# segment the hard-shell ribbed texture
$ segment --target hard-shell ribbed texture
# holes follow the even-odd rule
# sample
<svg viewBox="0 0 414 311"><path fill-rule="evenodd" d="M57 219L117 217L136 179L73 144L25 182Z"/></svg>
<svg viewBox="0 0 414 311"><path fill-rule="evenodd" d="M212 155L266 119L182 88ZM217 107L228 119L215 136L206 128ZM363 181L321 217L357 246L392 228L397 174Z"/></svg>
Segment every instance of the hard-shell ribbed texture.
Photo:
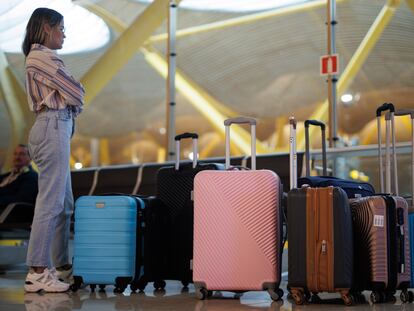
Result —
<svg viewBox="0 0 414 311"><path fill-rule="evenodd" d="M365 263L366 271L370 273L370 282L379 282L387 284L388 280L388 267L387 244L387 239L386 230L387 226L386 207L384 199L380 197L365 197L357 200L351 204L353 216L355 232L357 233L359 244L359 246L356 250L356 260L361 260ZM379 217L383 217L383 225L379 226L378 224L374 226L374 220L375 216ZM362 255L367 252L368 258Z"/></svg>
<svg viewBox="0 0 414 311"><path fill-rule="evenodd" d="M272 171L205 171L198 174L195 179L194 192L195 203L194 218L194 281L202 281L207 283L207 287L212 289L253 290L261 290L264 282L279 282L279 254L280 238L277 237L280 228L279 210L279 178Z"/></svg>

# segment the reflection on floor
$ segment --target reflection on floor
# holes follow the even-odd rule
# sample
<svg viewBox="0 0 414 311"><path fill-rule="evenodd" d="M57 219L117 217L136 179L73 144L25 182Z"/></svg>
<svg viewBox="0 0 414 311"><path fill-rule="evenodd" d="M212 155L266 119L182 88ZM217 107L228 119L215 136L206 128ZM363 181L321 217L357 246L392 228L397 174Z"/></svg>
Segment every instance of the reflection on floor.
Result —
<svg viewBox="0 0 414 311"><path fill-rule="evenodd" d="M272 302L267 292L246 292L240 298L229 292L215 292L212 298L202 301L195 298L194 287L190 285L188 290L183 290L180 282L174 281L167 281L167 286L164 291L154 292L150 283L147 287L145 293L131 293L128 288L124 294L113 294L113 286L108 286L104 292L97 291L93 293L88 288L82 289L74 293L46 294L24 293L23 288L25 273L22 266L18 269L8 269L4 274L0 275L0 311L18 311L22 310L33 311L52 311L87 310L106 311L114 310L155 311L169 310L174 311L227 311L244 310L248 311L305 310L406 310L414 310L414 304L401 304L399 299L394 303L371 305L367 303L350 308L340 304L333 304L296 306L286 299L286 282L282 281L282 287L285 291L284 301ZM339 297L334 295L323 295L323 298Z"/></svg>

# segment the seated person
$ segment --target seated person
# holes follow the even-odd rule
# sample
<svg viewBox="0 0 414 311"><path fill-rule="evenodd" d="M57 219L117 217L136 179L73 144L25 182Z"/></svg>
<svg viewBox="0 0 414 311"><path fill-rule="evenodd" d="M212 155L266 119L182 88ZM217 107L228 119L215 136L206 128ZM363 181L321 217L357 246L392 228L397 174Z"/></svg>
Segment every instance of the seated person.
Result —
<svg viewBox="0 0 414 311"><path fill-rule="evenodd" d="M0 176L0 216L10 203L21 202L29 203L34 205L36 198L38 190L38 174L33 169L30 164L31 160L28 151L28 146L21 144L16 147L13 156L13 169L9 172ZM33 216L33 212L34 206L31 212L31 216Z"/></svg>

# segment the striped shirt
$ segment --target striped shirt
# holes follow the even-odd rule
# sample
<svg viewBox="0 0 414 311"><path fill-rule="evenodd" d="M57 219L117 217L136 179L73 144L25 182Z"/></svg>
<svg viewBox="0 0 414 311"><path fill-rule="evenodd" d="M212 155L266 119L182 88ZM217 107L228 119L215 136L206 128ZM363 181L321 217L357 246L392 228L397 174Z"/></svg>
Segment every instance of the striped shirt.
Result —
<svg viewBox="0 0 414 311"><path fill-rule="evenodd" d="M63 62L56 52L40 44L32 44L30 52L26 59L26 89L28 97L28 101L30 110L36 112L40 111L45 106L51 109L64 109L69 106L76 117L82 111L83 105L84 89L81 83L75 80L66 70Z"/></svg>

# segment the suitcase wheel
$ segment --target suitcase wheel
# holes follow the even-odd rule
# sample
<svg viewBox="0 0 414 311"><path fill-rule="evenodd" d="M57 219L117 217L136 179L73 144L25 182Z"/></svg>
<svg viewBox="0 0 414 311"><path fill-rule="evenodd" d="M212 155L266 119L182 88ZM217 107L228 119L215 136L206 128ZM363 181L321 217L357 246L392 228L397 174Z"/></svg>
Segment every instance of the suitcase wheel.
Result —
<svg viewBox="0 0 414 311"><path fill-rule="evenodd" d="M268 292L270 296L273 301L277 301L281 299L282 298L284 293L282 289L278 288L279 289L274 290L276 289L268 289Z"/></svg>
<svg viewBox="0 0 414 311"><path fill-rule="evenodd" d="M165 288L166 284L167 283L163 280L160 281L159 279L158 281L154 281L154 284L153 285L155 290L163 290Z"/></svg>
<svg viewBox="0 0 414 311"><path fill-rule="evenodd" d="M136 292L136 290L140 290L138 291L143 292L145 289L148 283L147 281L143 280L139 280L138 282L134 282L130 284L130 288L132 292Z"/></svg>
<svg viewBox="0 0 414 311"><path fill-rule="evenodd" d="M382 298L380 292L376 291L372 291L370 297L370 299L373 304L378 303L382 301Z"/></svg>
<svg viewBox="0 0 414 311"><path fill-rule="evenodd" d="M343 294L342 297L343 301L346 306L350 306L354 304L354 297L353 295L348 293L349 294Z"/></svg>
<svg viewBox="0 0 414 311"><path fill-rule="evenodd" d="M404 303L410 302L410 303L414 301L414 296L413 292L409 291L405 289L406 290L402 290L400 296L401 301Z"/></svg>
<svg viewBox="0 0 414 311"><path fill-rule="evenodd" d="M71 284L70 289L71 290L74 292L75 292L79 289L80 289L83 282L83 281L82 277L78 276L74 276L74 282L75 283Z"/></svg>
<svg viewBox="0 0 414 311"><path fill-rule="evenodd" d="M199 300L203 300L207 298L208 296L208 290L205 288L197 288L196 291L196 296Z"/></svg>
<svg viewBox="0 0 414 311"><path fill-rule="evenodd" d="M116 293L123 293L126 288L129 284L131 282L132 278L128 277L117 277L115 281L115 287L113 292Z"/></svg>
<svg viewBox="0 0 414 311"><path fill-rule="evenodd" d="M291 290L291 295L294 300L296 305L302 305L306 302L306 298L305 293L300 290L292 289Z"/></svg>

